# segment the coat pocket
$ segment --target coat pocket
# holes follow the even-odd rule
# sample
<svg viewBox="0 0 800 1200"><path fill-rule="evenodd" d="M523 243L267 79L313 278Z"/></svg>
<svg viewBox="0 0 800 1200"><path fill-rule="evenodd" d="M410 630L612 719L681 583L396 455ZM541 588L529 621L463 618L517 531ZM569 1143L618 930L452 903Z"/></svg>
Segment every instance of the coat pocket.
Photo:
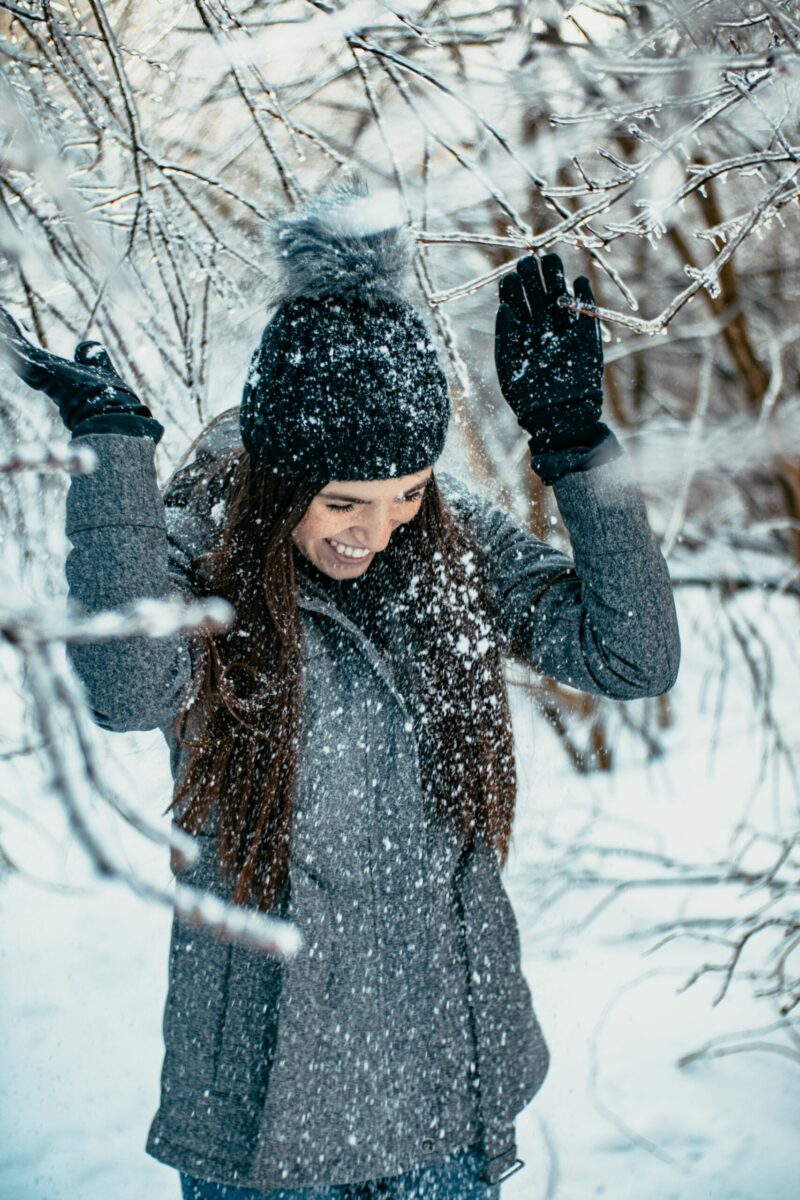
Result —
<svg viewBox="0 0 800 1200"><path fill-rule="evenodd" d="M484 1101L484 1118L511 1119L532 1097L542 1085L549 1066L548 1049L534 1009L530 990L522 970L519 931L511 903L502 882L497 864L490 852L483 851L473 856L462 876L458 892L464 923L466 949L470 975L470 1001L474 1011L481 1090Z"/></svg>
<svg viewBox="0 0 800 1200"><path fill-rule="evenodd" d="M163 1026L165 1047L164 1076L165 1087L188 1097L199 1097L215 1088L228 1007L235 947L219 938L207 927L185 923L176 916L173 922L169 958L169 983ZM216 837L200 834L195 839L199 857L193 865L180 864L176 884L209 893L222 900L227 899L230 889L221 879L216 862Z"/></svg>
<svg viewBox="0 0 800 1200"><path fill-rule="evenodd" d="M257 1104L263 1103L275 1054L279 1008L283 981L284 965L265 953L234 946L231 951L226 1004L214 1079L214 1090L246 1098Z"/></svg>
<svg viewBox="0 0 800 1200"><path fill-rule="evenodd" d="M165 1083L170 1089L190 1096L214 1087L228 1000L232 947L215 938L208 929L183 925L176 919L173 924L169 962L169 985L163 1025L165 1048Z"/></svg>

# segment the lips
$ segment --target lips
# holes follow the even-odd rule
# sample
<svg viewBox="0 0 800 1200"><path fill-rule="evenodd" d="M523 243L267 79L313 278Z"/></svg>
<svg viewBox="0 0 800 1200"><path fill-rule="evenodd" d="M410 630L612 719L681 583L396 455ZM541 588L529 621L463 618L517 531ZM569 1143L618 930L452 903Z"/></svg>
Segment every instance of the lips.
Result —
<svg viewBox="0 0 800 1200"><path fill-rule="evenodd" d="M346 546L345 543L334 542L326 538L325 541L331 552L338 561L349 565L356 564L362 564L368 561L372 556L373 552L369 551L365 553L343 553L337 550L337 546ZM360 549L356 547L349 547L353 552Z"/></svg>

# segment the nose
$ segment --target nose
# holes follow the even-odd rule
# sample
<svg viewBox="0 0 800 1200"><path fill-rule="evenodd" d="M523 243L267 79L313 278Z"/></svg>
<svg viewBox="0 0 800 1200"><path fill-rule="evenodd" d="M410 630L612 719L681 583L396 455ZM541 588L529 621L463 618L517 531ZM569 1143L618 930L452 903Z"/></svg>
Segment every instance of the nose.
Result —
<svg viewBox="0 0 800 1200"><path fill-rule="evenodd" d="M388 544L394 530L401 522L388 514L382 515L377 513L362 521L359 525L353 527L354 533L359 539L359 545L372 551L379 552L385 549Z"/></svg>

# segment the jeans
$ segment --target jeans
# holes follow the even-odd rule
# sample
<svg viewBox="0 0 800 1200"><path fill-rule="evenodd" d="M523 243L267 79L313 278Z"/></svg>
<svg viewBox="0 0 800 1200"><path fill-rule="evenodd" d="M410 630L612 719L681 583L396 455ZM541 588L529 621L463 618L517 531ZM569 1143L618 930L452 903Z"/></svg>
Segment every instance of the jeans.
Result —
<svg viewBox="0 0 800 1200"><path fill-rule="evenodd" d="M500 1185L488 1185L477 1177L482 1161L473 1149L453 1153L441 1164L417 1167L398 1176L389 1177L360 1184L272 1190L267 1193L247 1188L240 1188L203 1181L180 1173L183 1200L378 1200L382 1198L389 1200L500 1200Z"/></svg>

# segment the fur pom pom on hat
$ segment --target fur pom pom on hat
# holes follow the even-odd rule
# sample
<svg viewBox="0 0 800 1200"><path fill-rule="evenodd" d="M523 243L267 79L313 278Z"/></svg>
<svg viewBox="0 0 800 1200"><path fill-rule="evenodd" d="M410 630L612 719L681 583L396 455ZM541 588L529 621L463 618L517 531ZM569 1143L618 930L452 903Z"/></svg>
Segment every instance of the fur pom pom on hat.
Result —
<svg viewBox="0 0 800 1200"><path fill-rule="evenodd" d="M428 327L404 293L403 285L411 260L412 242L396 204L370 194L359 180L343 183L272 225L270 239L279 275L279 303L251 360L240 409L240 428L245 449L263 470L320 481L377 479L413 474L433 464L442 452L450 413L447 386Z"/></svg>
<svg viewBox="0 0 800 1200"><path fill-rule="evenodd" d="M412 238L404 227L402 210L394 193L369 194L360 182L335 184L327 194L311 201L300 211L278 219L270 230L270 239L280 275L280 288L283 299L338 297L374 302L403 296L405 279L410 269L413 250Z"/></svg>

